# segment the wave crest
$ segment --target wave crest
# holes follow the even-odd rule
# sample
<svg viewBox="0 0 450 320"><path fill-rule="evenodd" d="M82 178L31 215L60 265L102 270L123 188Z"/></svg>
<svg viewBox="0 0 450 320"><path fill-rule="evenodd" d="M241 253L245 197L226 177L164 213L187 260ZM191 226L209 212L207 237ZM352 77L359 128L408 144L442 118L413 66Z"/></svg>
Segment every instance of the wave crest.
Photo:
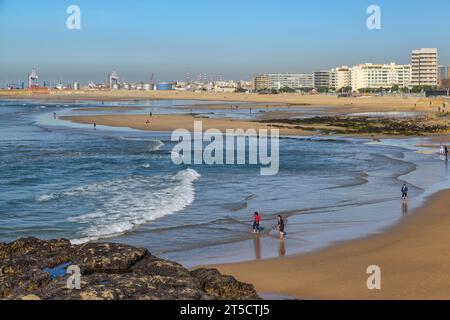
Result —
<svg viewBox="0 0 450 320"><path fill-rule="evenodd" d="M194 169L187 169L177 173L163 176L135 176L123 179L118 179L82 186L61 192L40 196L41 200L68 197L91 198L99 203L99 207L90 213L68 218L68 221L80 224L79 237L70 241L74 244L79 244L119 235L132 229L137 226L180 211L190 205L195 200L195 190L193 184L200 176Z"/></svg>

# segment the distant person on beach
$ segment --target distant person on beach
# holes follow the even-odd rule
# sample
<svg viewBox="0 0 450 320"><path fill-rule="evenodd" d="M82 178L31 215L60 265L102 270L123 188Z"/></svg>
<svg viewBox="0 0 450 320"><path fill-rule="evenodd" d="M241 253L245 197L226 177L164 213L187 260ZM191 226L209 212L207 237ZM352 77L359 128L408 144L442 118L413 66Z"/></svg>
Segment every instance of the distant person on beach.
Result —
<svg viewBox="0 0 450 320"><path fill-rule="evenodd" d="M448 158L448 147L446 144L444 147L444 153L447 160Z"/></svg>
<svg viewBox="0 0 450 320"><path fill-rule="evenodd" d="M260 232L261 216L258 212L255 212L254 214L253 231L254 233L258 233Z"/></svg>
<svg viewBox="0 0 450 320"><path fill-rule="evenodd" d="M402 197L403 200L407 200L408 196L408 188L406 184L403 184L402 189L401 187Z"/></svg>
<svg viewBox="0 0 450 320"><path fill-rule="evenodd" d="M445 151L444 146L445 145L441 144L440 149L440 155L444 155Z"/></svg>
<svg viewBox="0 0 450 320"><path fill-rule="evenodd" d="M96 124L95 122L93 125L94 126L94 130L95 130L97 125Z"/></svg>
<svg viewBox="0 0 450 320"><path fill-rule="evenodd" d="M278 228L280 235L280 240L284 240L285 230L285 224L283 219L281 215L279 215L278 218L277 228Z"/></svg>

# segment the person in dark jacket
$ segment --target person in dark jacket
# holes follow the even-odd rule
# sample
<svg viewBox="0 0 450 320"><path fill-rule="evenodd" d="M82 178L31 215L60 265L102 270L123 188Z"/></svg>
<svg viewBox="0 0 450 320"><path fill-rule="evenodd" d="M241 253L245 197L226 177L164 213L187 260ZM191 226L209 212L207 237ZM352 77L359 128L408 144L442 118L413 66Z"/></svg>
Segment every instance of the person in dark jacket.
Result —
<svg viewBox="0 0 450 320"><path fill-rule="evenodd" d="M406 184L403 184L402 188L401 189L402 194L402 198L405 202L407 200L408 196L408 188Z"/></svg>

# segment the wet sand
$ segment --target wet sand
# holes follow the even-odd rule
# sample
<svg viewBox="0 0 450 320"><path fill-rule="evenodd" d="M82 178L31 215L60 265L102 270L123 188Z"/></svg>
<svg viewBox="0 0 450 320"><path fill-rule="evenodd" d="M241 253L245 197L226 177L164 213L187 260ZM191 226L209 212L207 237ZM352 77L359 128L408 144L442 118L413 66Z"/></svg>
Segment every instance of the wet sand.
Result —
<svg viewBox="0 0 450 320"><path fill-rule="evenodd" d="M73 111L93 112L102 111L134 111L145 110L145 108L141 107L116 107L112 106L114 107L95 107L81 108L73 109Z"/></svg>
<svg viewBox="0 0 450 320"><path fill-rule="evenodd" d="M317 252L282 258L216 266L220 271L234 276L238 279L254 284L259 291L310 299L450 299L450 190L445 190L431 197L425 205L408 216L400 223L381 234L341 243ZM368 276L366 272L367 266L378 265L381 269L381 290L368 290L366 284Z"/></svg>

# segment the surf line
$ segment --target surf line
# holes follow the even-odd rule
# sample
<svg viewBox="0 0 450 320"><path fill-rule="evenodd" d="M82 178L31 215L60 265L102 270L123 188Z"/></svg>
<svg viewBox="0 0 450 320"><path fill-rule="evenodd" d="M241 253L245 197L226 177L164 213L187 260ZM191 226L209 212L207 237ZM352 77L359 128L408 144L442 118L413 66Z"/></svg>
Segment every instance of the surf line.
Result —
<svg viewBox="0 0 450 320"><path fill-rule="evenodd" d="M212 128L203 132L203 121L194 121L194 129L193 134L185 129L177 129L172 132L171 141L180 142L173 147L171 155L172 162L177 165L200 165L204 164L209 165L247 165L261 165L260 174L264 176L275 175L279 172L279 129L270 129L270 140L267 129L246 129L226 129L225 135L221 130ZM270 141L270 155L269 152L269 139ZM204 143L208 143L205 147Z"/></svg>

